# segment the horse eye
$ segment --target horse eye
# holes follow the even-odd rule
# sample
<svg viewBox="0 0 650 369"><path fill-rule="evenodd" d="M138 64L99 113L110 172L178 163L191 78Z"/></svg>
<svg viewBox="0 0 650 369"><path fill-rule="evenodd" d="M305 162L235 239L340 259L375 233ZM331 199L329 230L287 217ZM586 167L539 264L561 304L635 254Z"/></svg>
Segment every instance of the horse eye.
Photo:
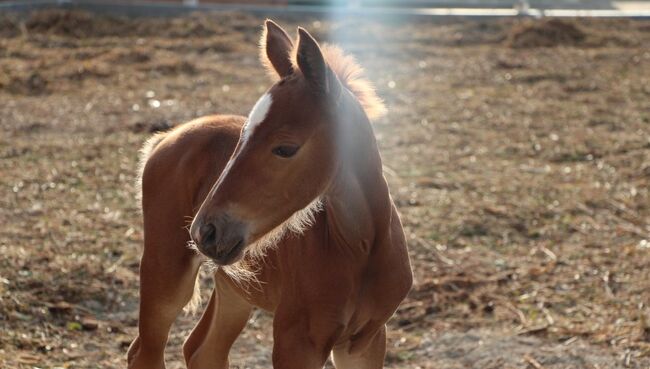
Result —
<svg viewBox="0 0 650 369"><path fill-rule="evenodd" d="M273 154L280 157L285 158L289 158L295 155L299 148L299 146L295 146L283 145L281 146L275 147L272 151Z"/></svg>

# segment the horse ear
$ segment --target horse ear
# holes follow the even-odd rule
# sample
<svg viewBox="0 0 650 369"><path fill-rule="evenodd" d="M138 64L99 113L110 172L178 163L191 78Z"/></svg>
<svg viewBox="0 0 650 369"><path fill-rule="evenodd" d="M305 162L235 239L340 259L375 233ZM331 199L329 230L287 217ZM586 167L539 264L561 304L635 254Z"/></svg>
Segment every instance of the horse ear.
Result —
<svg viewBox="0 0 650 369"><path fill-rule="evenodd" d="M299 38L297 52L297 64L302 73L305 78L316 92L326 94L336 93L340 87L338 80L327 64L320 48L315 39L303 28L298 27Z"/></svg>
<svg viewBox="0 0 650 369"><path fill-rule="evenodd" d="M281 27L271 20L266 19L260 42L260 58L267 68L271 76L276 74L281 77L285 77L293 72L291 60L291 52L293 48L293 43L285 31Z"/></svg>

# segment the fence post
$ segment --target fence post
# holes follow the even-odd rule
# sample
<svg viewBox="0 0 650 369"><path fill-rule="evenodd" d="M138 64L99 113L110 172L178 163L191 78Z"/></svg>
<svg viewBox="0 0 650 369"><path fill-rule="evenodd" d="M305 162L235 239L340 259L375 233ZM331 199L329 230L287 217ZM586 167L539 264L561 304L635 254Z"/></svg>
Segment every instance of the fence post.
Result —
<svg viewBox="0 0 650 369"><path fill-rule="evenodd" d="M530 8L530 4L528 0L517 0L514 5L514 9L516 9L520 15L528 15Z"/></svg>

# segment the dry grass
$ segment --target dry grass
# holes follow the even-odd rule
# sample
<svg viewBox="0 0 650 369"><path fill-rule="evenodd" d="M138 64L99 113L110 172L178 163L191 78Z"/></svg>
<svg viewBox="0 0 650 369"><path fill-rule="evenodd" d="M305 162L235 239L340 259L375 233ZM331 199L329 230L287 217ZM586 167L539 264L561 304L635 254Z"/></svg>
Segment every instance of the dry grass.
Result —
<svg viewBox="0 0 650 369"><path fill-rule="evenodd" d="M391 323L389 366L403 368L522 368L537 364L547 368L647 368L650 363L650 121L650 28L647 23L619 20L545 22L519 21L408 23L343 21L336 23L313 19L300 21L322 39L332 36L361 60L389 106L389 115L375 124L391 188L404 219L417 279L414 289ZM209 112L245 113L268 84L257 58L255 46L260 19L237 14L167 19L129 20L63 12L44 12L22 20L7 15L0 20L0 177L0 367L123 367L126 347L136 333L137 268L142 232L133 186L138 148L150 132ZM258 312L235 351L235 362L248 367L269 367L269 316ZM178 346L196 317L183 317L170 343L170 367L180 367ZM287 18L281 22L292 27L299 23ZM572 29L569 38L558 30Z"/></svg>

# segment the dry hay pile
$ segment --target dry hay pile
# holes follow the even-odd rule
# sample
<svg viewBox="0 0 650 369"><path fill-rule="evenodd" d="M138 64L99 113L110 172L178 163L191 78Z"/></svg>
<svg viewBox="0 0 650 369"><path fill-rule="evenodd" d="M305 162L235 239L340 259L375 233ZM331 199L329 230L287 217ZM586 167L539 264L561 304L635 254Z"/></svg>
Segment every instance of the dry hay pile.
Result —
<svg viewBox="0 0 650 369"><path fill-rule="evenodd" d="M551 47L562 45L580 45L586 40L587 36L585 32L575 24L558 19L546 19L541 21L526 21L513 27L509 33L506 41L509 46L516 48Z"/></svg>
<svg viewBox="0 0 650 369"><path fill-rule="evenodd" d="M108 36L115 35L116 30L123 29L127 22L118 18L110 17L93 17L93 15L87 12L54 9L32 13L24 22L24 28L27 32L32 33L51 34L78 38L94 36Z"/></svg>
<svg viewBox="0 0 650 369"><path fill-rule="evenodd" d="M642 32L644 28L643 24L636 24L629 20L560 19L554 18L535 20L529 19L516 23L505 32L504 42L507 46L520 49L547 47L584 47L589 48L607 46L640 46L643 42L626 31L635 28Z"/></svg>
<svg viewBox="0 0 650 369"><path fill-rule="evenodd" d="M0 74L0 89L3 89L12 94L19 95L39 95L49 93L47 88L48 82L42 75L37 72L32 72L21 75L16 75L12 76L7 74Z"/></svg>
<svg viewBox="0 0 650 369"><path fill-rule="evenodd" d="M208 16L196 12L185 17L173 18L134 18L106 15L98 16L86 11L79 10L47 9L31 12L25 16L16 14L0 15L0 35L7 37L14 37L21 34L35 34L63 36L76 38L97 37L122 37L126 36L178 38L195 37L208 37L216 35L222 35L232 29L243 28L250 23L252 17L241 13L234 13L220 22L213 22Z"/></svg>
<svg viewBox="0 0 650 369"><path fill-rule="evenodd" d="M111 16L97 16L87 12L50 9L22 15L0 15L0 34L8 41L0 44L0 89L14 95L36 96L81 88L81 83L89 80L118 79L129 73L157 76L195 75L201 72L195 60L185 56L185 52L214 53L227 53L243 49L254 49L256 36L245 33L231 33L231 29L256 29L250 25L258 22L250 16L238 13L232 14L216 23L208 15L194 14L180 18L130 18ZM128 41L124 47L120 42L104 41L118 37ZM21 40L26 41L19 47L13 46ZM155 40L144 42L145 38L152 38ZM42 58L46 54L50 57Z"/></svg>

